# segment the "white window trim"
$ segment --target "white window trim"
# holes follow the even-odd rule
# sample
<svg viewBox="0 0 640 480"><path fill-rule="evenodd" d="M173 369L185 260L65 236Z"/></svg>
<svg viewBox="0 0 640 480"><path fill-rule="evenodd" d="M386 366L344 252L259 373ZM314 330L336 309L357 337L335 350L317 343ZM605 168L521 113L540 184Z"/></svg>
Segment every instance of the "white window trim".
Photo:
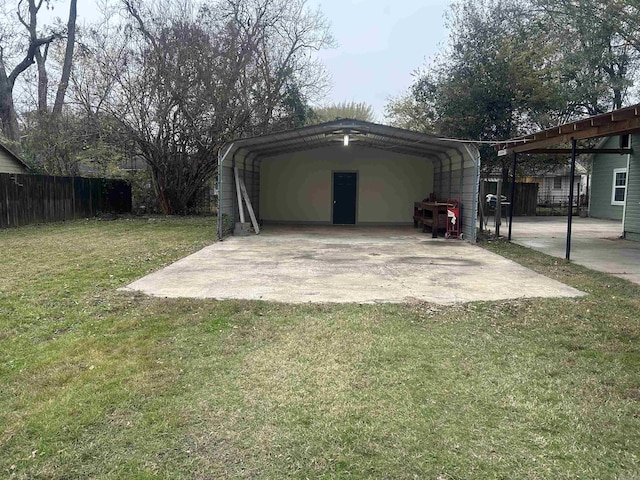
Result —
<svg viewBox="0 0 640 480"><path fill-rule="evenodd" d="M627 194L628 176L626 168L620 168L616 169L613 169L612 191L611 194L611 205L624 206L626 202ZM625 173L625 183L624 187L620 185L616 186L616 177L618 173ZM624 201L615 201L615 195L616 189L621 189L619 188L624 188Z"/></svg>
<svg viewBox="0 0 640 480"><path fill-rule="evenodd" d="M564 183L562 176L555 176L553 177L552 188L554 190L562 190ZM560 186L556 187L556 179L560 179Z"/></svg>

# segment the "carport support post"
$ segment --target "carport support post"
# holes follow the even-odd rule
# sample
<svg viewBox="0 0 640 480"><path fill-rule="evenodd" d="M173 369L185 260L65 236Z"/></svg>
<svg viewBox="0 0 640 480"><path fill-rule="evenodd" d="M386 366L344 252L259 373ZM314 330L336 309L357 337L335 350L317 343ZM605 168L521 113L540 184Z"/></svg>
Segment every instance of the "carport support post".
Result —
<svg viewBox="0 0 640 480"><path fill-rule="evenodd" d="M571 139L572 145L570 177L569 205L567 225L566 252L565 257L567 261L570 260L571 241L573 209L574 189L575 164L576 160L576 140L573 138Z"/></svg>
<svg viewBox="0 0 640 480"><path fill-rule="evenodd" d="M512 226L514 209L514 205L516 182L517 155L517 151L513 153L513 158L512 175L510 193L510 207L509 218L508 237L508 241L511 241L512 235Z"/></svg>

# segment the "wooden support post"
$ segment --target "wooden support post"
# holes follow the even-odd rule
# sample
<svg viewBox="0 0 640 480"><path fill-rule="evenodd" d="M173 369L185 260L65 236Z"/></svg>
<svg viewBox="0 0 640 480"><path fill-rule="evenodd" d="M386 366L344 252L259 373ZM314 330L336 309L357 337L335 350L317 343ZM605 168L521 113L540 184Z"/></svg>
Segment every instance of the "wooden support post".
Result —
<svg viewBox="0 0 640 480"><path fill-rule="evenodd" d="M247 206L248 211L256 234L260 233L259 225L256 218L244 181L240 179L240 186L241 192Z"/></svg>
<svg viewBox="0 0 640 480"><path fill-rule="evenodd" d="M244 209L242 203L242 195L240 187L239 171L237 167L234 167L234 172L235 182L237 194L237 199L240 218L240 223L245 223Z"/></svg>

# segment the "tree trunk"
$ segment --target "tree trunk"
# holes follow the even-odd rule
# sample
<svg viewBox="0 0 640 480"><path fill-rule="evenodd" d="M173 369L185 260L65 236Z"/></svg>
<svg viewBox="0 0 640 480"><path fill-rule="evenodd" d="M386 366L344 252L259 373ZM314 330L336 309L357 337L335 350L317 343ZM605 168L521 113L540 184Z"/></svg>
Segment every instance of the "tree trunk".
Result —
<svg viewBox="0 0 640 480"><path fill-rule="evenodd" d="M42 114L47 113L48 109L47 92L48 94L48 76L45 65L48 51L48 44L45 48L45 52L44 56L38 49L35 55L38 71L38 112Z"/></svg>
<svg viewBox="0 0 640 480"><path fill-rule="evenodd" d="M67 28L67 41L61 78L59 83L53 110L53 115L56 116L61 114L71 72L73 55L75 43L75 28L77 12L77 0L71 0L69 16Z"/></svg>
<svg viewBox="0 0 640 480"><path fill-rule="evenodd" d="M622 93L620 88L614 88L614 103L613 108L614 110L621 109L622 107L623 102L622 97Z"/></svg>
<svg viewBox="0 0 640 480"><path fill-rule="evenodd" d="M14 141L19 141L20 137L20 132L12 94L13 90L6 77L6 75L3 70L0 74L0 120L2 124L2 134L8 139Z"/></svg>

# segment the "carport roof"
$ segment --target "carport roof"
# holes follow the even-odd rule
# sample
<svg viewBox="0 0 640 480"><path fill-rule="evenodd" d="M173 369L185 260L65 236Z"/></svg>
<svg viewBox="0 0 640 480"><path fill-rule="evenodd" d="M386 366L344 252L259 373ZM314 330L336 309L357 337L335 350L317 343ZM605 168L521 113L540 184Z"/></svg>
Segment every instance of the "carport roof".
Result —
<svg viewBox="0 0 640 480"><path fill-rule="evenodd" d="M476 149L472 142L438 137L404 129L352 119L340 119L334 121L260 136L236 140L227 144L220 152L220 165L231 154L239 154L244 157L263 158L299 151L341 144L345 135L349 135L349 144L391 151L397 153L430 158L439 156L452 150L457 151L462 157L470 157L475 161L478 156Z"/></svg>
<svg viewBox="0 0 640 480"><path fill-rule="evenodd" d="M559 153L546 149L550 146L568 143L573 139L580 140L640 132L640 103L628 107L616 110L603 114L589 117L585 119L571 122L526 136L498 142L496 146L499 151L521 153ZM597 153L592 149L580 149L581 153ZM615 153L629 153L621 150Z"/></svg>

